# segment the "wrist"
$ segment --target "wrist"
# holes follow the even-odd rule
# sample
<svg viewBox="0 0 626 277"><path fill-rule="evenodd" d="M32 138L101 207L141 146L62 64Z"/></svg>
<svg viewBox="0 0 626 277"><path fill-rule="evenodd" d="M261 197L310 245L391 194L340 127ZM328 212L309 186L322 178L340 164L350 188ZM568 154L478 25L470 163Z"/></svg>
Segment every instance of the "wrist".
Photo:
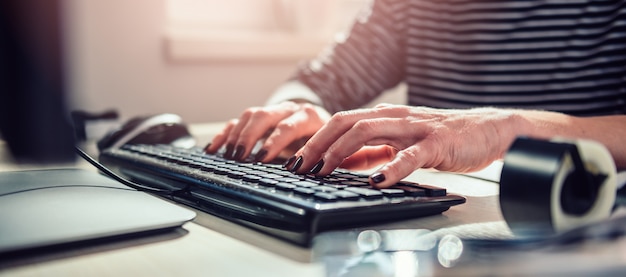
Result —
<svg viewBox="0 0 626 277"><path fill-rule="evenodd" d="M272 105L277 104L283 102L290 101L296 103L309 103L320 106L323 106L323 103L321 99L314 91L304 84L300 82L296 81L289 81L278 88L271 96L267 101L265 105Z"/></svg>
<svg viewBox="0 0 626 277"><path fill-rule="evenodd" d="M490 117L496 133L497 140L494 141L498 143L496 146L499 152L499 158L503 158L506 153L516 138L520 136L535 137L535 128L526 116L523 110L489 108Z"/></svg>
<svg viewBox="0 0 626 277"><path fill-rule="evenodd" d="M539 139L543 139L548 140L557 137L571 137L586 138L584 130L579 126L582 126L581 122L574 122L580 118L578 118L561 113L548 111L536 110L510 110L511 114L509 121L512 128L511 132L516 135L513 139L518 136L524 136Z"/></svg>

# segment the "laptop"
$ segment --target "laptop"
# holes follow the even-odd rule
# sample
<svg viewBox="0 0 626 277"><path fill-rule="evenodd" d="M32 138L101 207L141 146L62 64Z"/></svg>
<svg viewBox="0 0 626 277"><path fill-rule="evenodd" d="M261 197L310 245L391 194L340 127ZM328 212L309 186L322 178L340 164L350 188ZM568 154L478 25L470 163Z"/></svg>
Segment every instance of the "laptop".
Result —
<svg viewBox="0 0 626 277"><path fill-rule="evenodd" d="M6 172L0 172L0 255L13 252L101 239L159 231L165 231L179 227L196 216L195 212L146 193L135 190L96 172L84 169L64 169L33 170Z"/></svg>

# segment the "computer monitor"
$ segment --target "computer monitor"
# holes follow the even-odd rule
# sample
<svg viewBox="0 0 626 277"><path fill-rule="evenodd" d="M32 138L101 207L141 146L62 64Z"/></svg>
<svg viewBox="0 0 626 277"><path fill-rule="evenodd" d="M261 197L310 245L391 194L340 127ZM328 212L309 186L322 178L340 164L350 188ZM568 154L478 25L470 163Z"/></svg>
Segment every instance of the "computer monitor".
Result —
<svg viewBox="0 0 626 277"><path fill-rule="evenodd" d="M68 162L75 160L74 147L74 135L66 108L66 99L67 93L65 84L63 47L62 0L1 0L0 5L0 134L9 147L11 154L17 162L39 163Z"/></svg>

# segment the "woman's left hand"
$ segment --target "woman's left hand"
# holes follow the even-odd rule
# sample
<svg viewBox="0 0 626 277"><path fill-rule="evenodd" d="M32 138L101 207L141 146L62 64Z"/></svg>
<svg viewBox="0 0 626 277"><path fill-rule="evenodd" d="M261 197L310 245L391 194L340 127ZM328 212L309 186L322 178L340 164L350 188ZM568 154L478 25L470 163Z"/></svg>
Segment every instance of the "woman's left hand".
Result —
<svg viewBox="0 0 626 277"><path fill-rule="evenodd" d="M516 136L522 132L518 123L519 117L511 110L487 108L460 110L439 109L383 104L370 109L361 109L337 113L298 151L286 166L287 169L300 174L312 173L322 176L329 174L336 168L341 166L349 169L362 169L384 164L370 176L370 184L379 188L390 187L419 168L434 168L440 170L459 172L467 172L481 169L503 156Z"/></svg>

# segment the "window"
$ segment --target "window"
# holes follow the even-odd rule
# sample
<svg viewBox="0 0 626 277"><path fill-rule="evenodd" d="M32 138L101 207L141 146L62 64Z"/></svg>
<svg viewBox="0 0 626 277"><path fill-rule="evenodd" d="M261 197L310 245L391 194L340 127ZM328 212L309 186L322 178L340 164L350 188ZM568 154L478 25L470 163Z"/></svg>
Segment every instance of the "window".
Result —
<svg viewBox="0 0 626 277"><path fill-rule="evenodd" d="M348 27L356 13L366 4L367 0L194 0L166 0L166 37L168 56L176 61L225 60L297 60L315 55L332 37L333 33Z"/></svg>

